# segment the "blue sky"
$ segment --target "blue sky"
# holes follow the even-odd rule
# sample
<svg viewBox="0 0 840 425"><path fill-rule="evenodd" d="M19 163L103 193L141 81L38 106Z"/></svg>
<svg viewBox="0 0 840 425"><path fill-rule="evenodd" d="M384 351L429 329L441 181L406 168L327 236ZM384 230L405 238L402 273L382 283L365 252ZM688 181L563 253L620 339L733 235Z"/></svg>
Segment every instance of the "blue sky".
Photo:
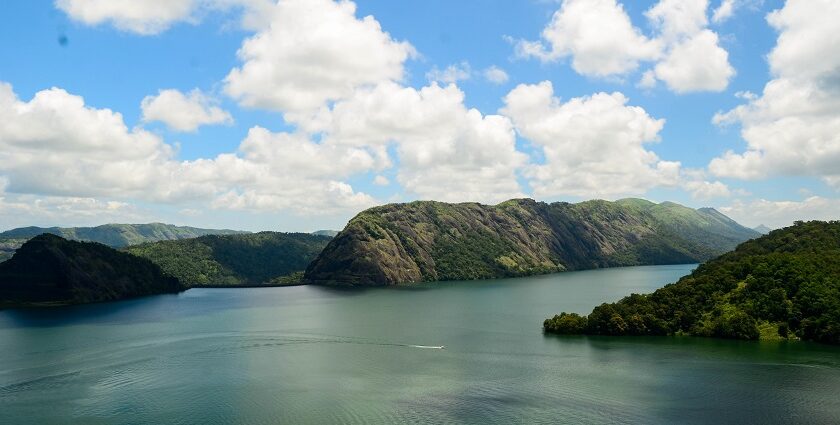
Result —
<svg viewBox="0 0 840 425"><path fill-rule="evenodd" d="M411 1L359 0L354 3L325 0L177 0L171 1L42 0L4 2L0 7L0 85L0 120L21 125L0 124L0 229L26 225L86 225L110 222L160 221L211 227L282 230L338 229L359 210L378 203L430 199L494 203L518 195L549 202L633 196L717 208L748 225L783 226L796 219L836 218L840 180L837 100L840 60L833 46L838 7L831 1L712 0L619 2L615 0L517 1Z"/></svg>

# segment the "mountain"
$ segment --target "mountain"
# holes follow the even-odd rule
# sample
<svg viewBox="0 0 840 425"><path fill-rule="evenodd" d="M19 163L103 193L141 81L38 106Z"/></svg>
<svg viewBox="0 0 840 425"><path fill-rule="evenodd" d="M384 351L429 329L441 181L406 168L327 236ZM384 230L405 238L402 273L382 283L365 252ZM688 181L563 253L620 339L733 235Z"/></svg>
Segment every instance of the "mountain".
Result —
<svg viewBox="0 0 840 425"><path fill-rule="evenodd" d="M375 207L357 214L305 271L304 282L329 285L373 286L392 285L424 281L480 279L618 266L701 262L732 249L739 243L759 235L712 209L693 209L669 202L658 204L639 199L628 199L612 202L598 200L579 203L545 203L527 199L515 199L493 206L470 203L452 204L424 201Z"/></svg>
<svg viewBox="0 0 840 425"><path fill-rule="evenodd" d="M752 229L755 231L759 233L764 235L769 234L772 230L772 229L762 224Z"/></svg>
<svg viewBox="0 0 840 425"><path fill-rule="evenodd" d="M768 235L743 243L734 251L701 265L691 274L648 295L633 294L616 303L599 305L587 316L564 313L544 321L544 330L549 333L608 335L665 335L682 334L741 339L773 339L796 338L840 345L840 222L798 222L792 227L773 231Z"/></svg>
<svg viewBox="0 0 840 425"><path fill-rule="evenodd" d="M191 238L214 234L239 234L248 232L228 230L205 229L156 223L148 224L109 224L93 227L74 227L66 228L52 227L48 228L34 227L17 228L0 233L0 241L9 240L26 240L44 233L54 234L65 239L81 241L98 242L116 248L143 243L164 240L171 240Z"/></svg>
<svg viewBox="0 0 840 425"><path fill-rule="evenodd" d="M313 235L334 237L335 236L340 232L336 230L319 230L312 232Z"/></svg>
<svg viewBox="0 0 840 425"><path fill-rule="evenodd" d="M5 240L0 240L0 262L7 260L12 257L14 253L26 240L24 239L9 239Z"/></svg>
<svg viewBox="0 0 840 425"><path fill-rule="evenodd" d="M176 279L163 273L160 268L149 261L111 248L98 243L70 241L51 234L44 234L32 238L21 246L10 260L0 263L0 305L10 306L29 305L63 305L115 300L146 295L177 292L184 289Z"/></svg>
<svg viewBox="0 0 840 425"><path fill-rule="evenodd" d="M190 239L157 242L125 247L126 252L148 259L160 266L165 272L177 277L184 285L197 286L257 285L265 283L285 284L296 283L307 266L330 241L331 237L299 233L260 232L253 234L223 235L211 235Z"/></svg>

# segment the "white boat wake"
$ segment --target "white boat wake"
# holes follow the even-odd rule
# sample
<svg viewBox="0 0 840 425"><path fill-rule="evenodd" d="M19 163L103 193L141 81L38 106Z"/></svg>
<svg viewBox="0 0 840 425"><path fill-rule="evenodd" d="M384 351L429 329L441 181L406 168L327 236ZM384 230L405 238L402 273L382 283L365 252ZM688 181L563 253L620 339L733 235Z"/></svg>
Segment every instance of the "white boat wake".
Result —
<svg viewBox="0 0 840 425"><path fill-rule="evenodd" d="M409 345L409 347L427 349L445 349L445 346L441 345L442 346L434 346L416 345Z"/></svg>

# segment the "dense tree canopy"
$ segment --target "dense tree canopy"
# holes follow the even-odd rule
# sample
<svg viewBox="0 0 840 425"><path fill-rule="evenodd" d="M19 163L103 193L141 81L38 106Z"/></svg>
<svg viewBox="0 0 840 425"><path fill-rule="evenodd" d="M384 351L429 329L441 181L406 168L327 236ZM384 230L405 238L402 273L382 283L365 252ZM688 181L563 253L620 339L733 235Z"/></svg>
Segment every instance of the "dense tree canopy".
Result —
<svg viewBox="0 0 840 425"><path fill-rule="evenodd" d="M548 333L606 335L665 335L682 334L741 339L760 339L797 338L835 344L840 343L840 221L825 222L798 222L791 227L774 231L763 237L743 243L734 251L701 265L691 274L648 295L633 294L616 303L599 305L587 316L564 313L544 321L544 329Z"/></svg>
<svg viewBox="0 0 840 425"><path fill-rule="evenodd" d="M156 242L127 247L126 252L146 258L157 264L166 272L176 277L184 284L190 286L223 285L253 285L266 283L279 284L292 284L300 281L301 273L332 238L326 236L298 233L259 232L254 234L212 235L189 239Z"/></svg>

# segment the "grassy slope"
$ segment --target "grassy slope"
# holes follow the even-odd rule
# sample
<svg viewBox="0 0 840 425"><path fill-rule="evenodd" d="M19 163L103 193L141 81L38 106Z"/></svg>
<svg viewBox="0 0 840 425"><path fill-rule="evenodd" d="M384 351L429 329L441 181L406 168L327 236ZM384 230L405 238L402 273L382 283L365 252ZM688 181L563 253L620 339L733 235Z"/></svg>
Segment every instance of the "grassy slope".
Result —
<svg viewBox="0 0 840 425"><path fill-rule="evenodd" d="M587 317L564 313L546 321L543 326L547 332L610 335L653 335L684 334L743 339L775 339L791 337L836 344L840 342L840 222L808 222L772 232L768 235L743 243L736 250L702 265L690 275L649 295L632 295L618 302L599 306Z"/></svg>

